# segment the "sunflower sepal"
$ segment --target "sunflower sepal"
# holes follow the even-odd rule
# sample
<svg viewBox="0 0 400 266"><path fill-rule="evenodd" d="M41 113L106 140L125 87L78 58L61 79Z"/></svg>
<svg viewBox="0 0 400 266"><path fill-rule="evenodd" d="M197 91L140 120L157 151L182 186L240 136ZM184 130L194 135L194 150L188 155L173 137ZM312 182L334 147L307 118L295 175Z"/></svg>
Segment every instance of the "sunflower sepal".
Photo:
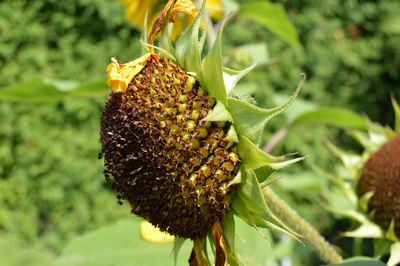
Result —
<svg viewBox="0 0 400 266"><path fill-rule="evenodd" d="M204 1L200 11L197 16L193 22L182 34L178 39L175 44L175 49L174 49L177 61L180 66L188 71L197 73L197 77L201 80L202 75L201 58L202 49L202 45L200 45L199 36L200 25L205 11L205 1Z"/></svg>
<svg viewBox="0 0 400 266"><path fill-rule="evenodd" d="M257 62L242 70L235 70L225 67L223 67L223 77L226 89L228 96L229 96L235 87L236 85L240 80L242 78L247 74L251 72L253 69L257 67L258 63Z"/></svg>
<svg viewBox="0 0 400 266"><path fill-rule="evenodd" d="M215 40L209 52L202 61L201 67L203 70L202 82L210 95L219 101L226 105L227 103L227 93L223 76L222 50L222 32L227 19L226 17L222 22L219 31ZM209 71L204 71L205 68Z"/></svg>
<svg viewBox="0 0 400 266"><path fill-rule="evenodd" d="M301 81L299 83L297 87L293 92L286 103L277 107L270 109L266 109L262 108L243 100L236 98L232 97L228 98L227 107L236 123L236 129L239 135L243 135L257 145L259 144L261 139L262 133L267 122L274 117L279 114L288 109L294 101L299 93L304 83L305 79L305 75L302 75Z"/></svg>
<svg viewBox="0 0 400 266"><path fill-rule="evenodd" d="M221 122L225 121L229 122L234 123L234 121L229 111L228 111L223 103L219 101L217 101L217 102L213 109L209 112L205 118L203 118L203 121L208 121L217 122L221 121Z"/></svg>
<svg viewBox="0 0 400 266"><path fill-rule="evenodd" d="M400 133L400 106L396 99L395 99L394 95L391 95L391 100L395 115L395 126L394 128L397 133Z"/></svg>

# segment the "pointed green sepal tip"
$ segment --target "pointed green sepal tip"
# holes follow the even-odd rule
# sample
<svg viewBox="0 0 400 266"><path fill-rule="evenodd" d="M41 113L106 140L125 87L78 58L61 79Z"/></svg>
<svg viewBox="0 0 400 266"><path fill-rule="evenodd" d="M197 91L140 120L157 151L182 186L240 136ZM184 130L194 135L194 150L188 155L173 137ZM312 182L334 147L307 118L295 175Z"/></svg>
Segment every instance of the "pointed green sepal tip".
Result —
<svg viewBox="0 0 400 266"><path fill-rule="evenodd" d="M175 47L175 55L177 59L178 64L184 69L191 72L195 72L200 80L201 81L202 72L201 61L201 55L203 46L199 40L199 34L201 22L204 16L205 8L205 0L202 5L201 9L196 18L191 25L187 28L185 30L176 42Z"/></svg>
<svg viewBox="0 0 400 266"><path fill-rule="evenodd" d="M394 95L391 95L391 99L393 107L395 114L395 131L398 133L400 133L400 106L396 99L395 99Z"/></svg>
<svg viewBox="0 0 400 266"><path fill-rule="evenodd" d="M227 19L226 17L222 23L219 31L212 47L202 62L202 73L203 75L201 83L204 83L204 85L209 94L218 100L225 104L226 104L227 100L227 94L223 74L222 51L222 32Z"/></svg>
<svg viewBox="0 0 400 266"><path fill-rule="evenodd" d="M222 121L227 121L233 123L234 123L234 121L229 111L228 111L223 103L219 101L218 100L216 104L214 107L203 120L204 121L211 121L215 122Z"/></svg>

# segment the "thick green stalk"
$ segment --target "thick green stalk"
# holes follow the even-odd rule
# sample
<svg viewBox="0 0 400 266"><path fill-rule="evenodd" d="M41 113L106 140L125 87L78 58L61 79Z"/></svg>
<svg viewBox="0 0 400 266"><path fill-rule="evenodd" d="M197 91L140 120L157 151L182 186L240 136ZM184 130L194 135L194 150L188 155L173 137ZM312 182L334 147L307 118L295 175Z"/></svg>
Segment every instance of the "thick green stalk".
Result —
<svg viewBox="0 0 400 266"><path fill-rule="evenodd" d="M263 194L266 202L268 206L271 210L280 220L291 228L298 233L302 235L307 243L317 252L321 259L328 263L339 263L344 260L327 241L306 221L302 218L291 208L277 195L268 187L263 189Z"/></svg>

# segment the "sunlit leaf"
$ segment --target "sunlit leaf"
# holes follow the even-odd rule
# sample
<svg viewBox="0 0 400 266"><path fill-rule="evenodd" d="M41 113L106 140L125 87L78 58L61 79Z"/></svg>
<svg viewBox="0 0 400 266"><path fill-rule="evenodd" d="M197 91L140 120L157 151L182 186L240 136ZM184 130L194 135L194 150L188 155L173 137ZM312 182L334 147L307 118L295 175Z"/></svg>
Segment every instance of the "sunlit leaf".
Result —
<svg viewBox="0 0 400 266"><path fill-rule="evenodd" d="M324 266L332 266L336 265L347 266L385 266L385 264L377 260L366 257L353 257L355 258L348 259L338 264L328 264Z"/></svg>
<svg viewBox="0 0 400 266"><path fill-rule="evenodd" d="M31 245L31 246L24 245L22 241L10 235L0 235L0 251L1 265L10 266L27 266L25 265L34 266L49 266L53 265L53 258L50 254Z"/></svg>
<svg viewBox="0 0 400 266"><path fill-rule="evenodd" d="M258 23L263 26L268 30L274 33L283 40L291 45L296 46L300 45L296 29L290 21L286 13L282 4L267 2L269 1L247 1L242 4L240 9L238 13L239 16L250 19Z"/></svg>
<svg viewBox="0 0 400 266"><path fill-rule="evenodd" d="M26 81L0 90L0 100L18 102L50 102L59 101L69 97L104 97L111 91L105 79L98 80L81 84L73 81L66 81L42 79L33 79L35 80Z"/></svg>
<svg viewBox="0 0 400 266"><path fill-rule="evenodd" d="M57 262L57 266L67 265L82 266L102 266L117 265L119 266L144 265L173 265L173 256L171 253L173 243L163 244L157 244L148 242L140 238L139 231L139 219L133 219L120 221L115 224L86 234L73 240L66 246ZM181 245L181 251L177 259L177 265L186 265L193 245L188 241Z"/></svg>
<svg viewBox="0 0 400 266"><path fill-rule="evenodd" d="M328 125L337 127L345 129L352 129L367 130L368 126L364 119L354 112L344 108L327 107L323 107L316 110L305 113L297 117L291 124L291 128L307 125Z"/></svg>

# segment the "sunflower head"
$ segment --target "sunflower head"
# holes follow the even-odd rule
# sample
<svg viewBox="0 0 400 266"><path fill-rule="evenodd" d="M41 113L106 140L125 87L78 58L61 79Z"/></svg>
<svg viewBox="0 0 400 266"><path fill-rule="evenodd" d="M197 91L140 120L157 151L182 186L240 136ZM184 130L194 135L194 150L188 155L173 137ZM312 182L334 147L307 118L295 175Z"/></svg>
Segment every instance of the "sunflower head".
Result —
<svg viewBox="0 0 400 266"><path fill-rule="evenodd" d="M170 0L156 19L150 35L142 42L147 53L135 60L122 65L114 58L107 69L108 82L112 89L102 115L100 136L106 169L106 179L121 200L129 201L132 212L142 217L160 229L175 236L194 240L194 249L190 260L193 265L203 265L202 243L208 234L212 236L216 250L215 260L221 265L238 260L233 249L234 231L226 229L233 226L235 215L254 226L275 228L293 235L292 231L269 212L262 195L260 183L271 173L302 159L296 158L289 160L284 156L276 157L265 153L257 146L266 122L289 107L297 95L301 86L297 88L286 104L272 109L263 109L230 95L234 86L253 66L241 71L231 70L222 66L221 42L221 31L203 59L202 57L206 33L200 34L200 26L203 22L204 5L196 18L172 46L168 24L178 12L191 13L191 1ZM161 33L159 46L153 45L154 36ZM263 168L263 176L257 176L253 170Z"/></svg>
<svg viewBox="0 0 400 266"><path fill-rule="evenodd" d="M375 240L375 256L379 257L389 255L388 265L393 266L400 263L400 259L397 255L400 250L400 191L400 108L396 100L392 98L396 121L394 129L377 124L365 119L365 125L366 131L352 131L350 134L365 148L361 155L342 150L329 143L331 149L342 161L345 167L339 176L322 171L316 167L326 177L333 181L333 193L328 195L328 209L336 214L355 220L358 226L355 230L343 233L346 237L371 238ZM334 207L335 198L339 197L340 192L340 205Z"/></svg>
<svg viewBox="0 0 400 266"><path fill-rule="evenodd" d="M207 116L215 105L216 101L203 90L195 79L170 60L148 55L142 70L130 82L124 92L112 93L104 109L101 126L101 138L108 173L114 178L108 181L121 198L128 200L132 208L132 212L150 221L162 230L179 237L195 239L203 237L215 222L223 217L229 208L229 197L236 186L230 183L238 172L240 165L240 161L234 140L229 134L233 123L208 121Z"/></svg>
<svg viewBox="0 0 400 266"><path fill-rule="evenodd" d="M400 154L400 135L398 135L386 143L374 153L370 157L363 167L360 178L357 184L357 193L359 197L372 192L372 195L368 202L368 210L372 215L374 221L387 231L391 223L394 222L394 231L398 238L400 238Z"/></svg>

